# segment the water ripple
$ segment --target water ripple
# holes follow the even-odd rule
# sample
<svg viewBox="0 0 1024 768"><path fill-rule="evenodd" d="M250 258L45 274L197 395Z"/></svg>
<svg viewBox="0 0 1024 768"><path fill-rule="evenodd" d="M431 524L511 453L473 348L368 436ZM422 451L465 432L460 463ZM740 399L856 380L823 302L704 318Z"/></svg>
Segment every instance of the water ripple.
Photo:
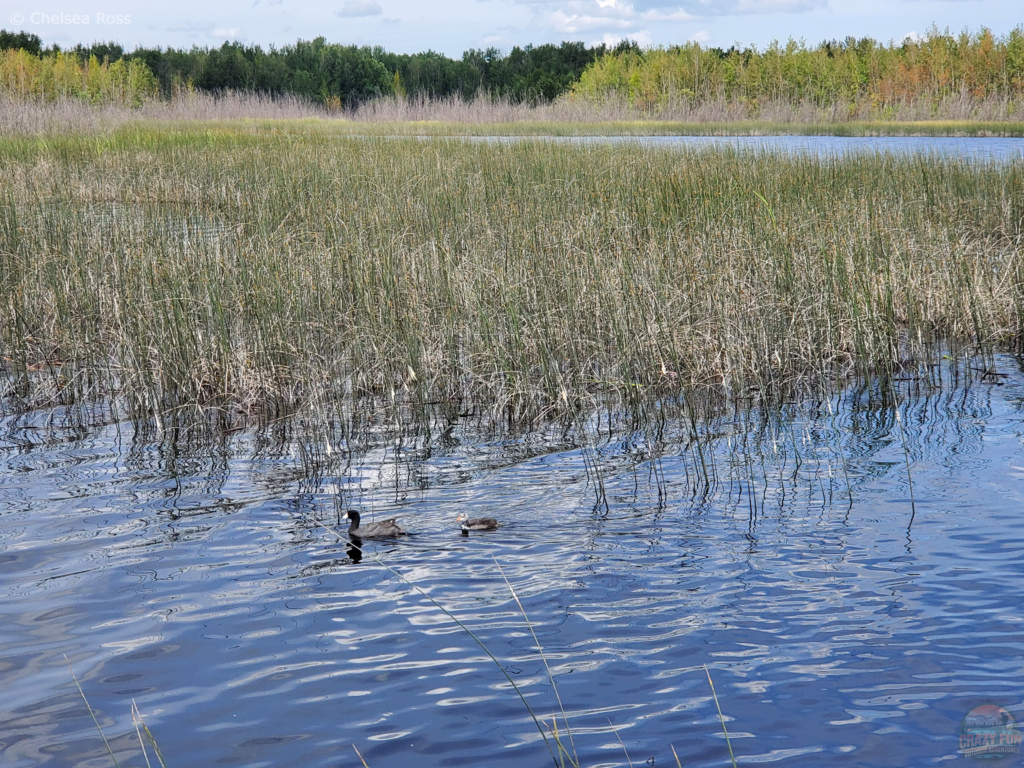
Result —
<svg viewBox="0 0 1024 768"><path fill-rule="evenodd" d="M706 498L694 491L696 466L684 425L664 427L655 464L649 435L616 435L596 444L609 504L597 508L583 452L560 433L496 442L460 432L453 446L426 446L422 438L369 448L339 477L307 477L290 446L272 449L253 435L238 434L224 444L175 451L109 426L74 430L32 415L0 422L0 679L7 705L0 717L0 763L19 766L103 763L105 753L63 660L66 653L118 755L139 764L129 705L135 699L171 763L332 766L356 743L371 765L524 765L545 760L544 744L506 673L546 723L560 710L546 670L554 675L584 765L625 765L620 736L634 763L674 764L670 744L686 766L725 766L729 759L704 665L712 676L739 761L791 766L928 764L956 757L958 723L977 704L994 700L1016 715L1024 714L1024 620L1019 609L1024 484L1024 375L1012 358L999 359L1004 386L977 385L904 400L905 450L893 415L850 394L817 411L795 409L786 424L741 415L721 423L713 457L719 484ZM367 542L361 554L330 533L339 489L368 516L399 513L414 535L398 543ZM460 511L496 515L504 525L493 533L461 537L453 521ZM912 529L905 455L911 456L916 506ZM529 616L536 640L494 562L496 557ZM452 618L469 628L498 660L501 669Z"/></svg>

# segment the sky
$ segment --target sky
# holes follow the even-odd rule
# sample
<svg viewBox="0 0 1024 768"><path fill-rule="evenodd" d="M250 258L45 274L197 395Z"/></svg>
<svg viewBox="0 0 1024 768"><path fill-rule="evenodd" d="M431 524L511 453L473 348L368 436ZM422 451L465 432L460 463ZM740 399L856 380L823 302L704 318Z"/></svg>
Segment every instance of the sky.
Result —
<svg viewBox="0 0 1024 768"><path fill-rule="evenodd" d="M956 32L986 27L1001 35L1024 23L1024 0L449 0L445 2L418 2L414 0L215 0L177 0L171 3L122 0L0 0L0 28L36 33L47 44L69 45L114 40L129 49L139 46L218 46L226 40L281 46L302 39L324 36L330 42L383 46L391 51L410 53L429 49L456 57L469 48L497 48L506 53L512 46L576 40L590 44L631 39L645 46L677 44L692 40L708 45L726 47L733 44L765 46L773 40L803 39L812 44L828 39L869 36L885 42L925 33L933 25Z"/></svg>

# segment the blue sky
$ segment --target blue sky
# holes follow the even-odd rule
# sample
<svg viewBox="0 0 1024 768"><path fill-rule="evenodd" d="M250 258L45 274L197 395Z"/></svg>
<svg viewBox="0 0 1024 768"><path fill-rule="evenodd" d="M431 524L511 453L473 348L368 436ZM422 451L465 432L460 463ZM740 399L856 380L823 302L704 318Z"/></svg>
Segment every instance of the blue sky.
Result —
<svg viewBox="0 0 1024 768"><path fill-rule="evenodd" d="M381 45L400 53L431 49L456 56L468 48L496 47L506 51L514 45L575 40L612 43L628 36L646 46L694 41L726 47L733 43L765 45L774 39L803 38L810 42L853 35L870 36L886 41L924 32L933 24L956 31L987 26L999 35L1024 22L1024 0L456 0L428 3L405 0L326 0L308 3L294 0L179 0L169 3L105 0L0 0L0 27L35 32L47 43L70 44L114 39L130 49L136 45L215 46L227 39L277 46L322 35L332 42Z"/></svg>

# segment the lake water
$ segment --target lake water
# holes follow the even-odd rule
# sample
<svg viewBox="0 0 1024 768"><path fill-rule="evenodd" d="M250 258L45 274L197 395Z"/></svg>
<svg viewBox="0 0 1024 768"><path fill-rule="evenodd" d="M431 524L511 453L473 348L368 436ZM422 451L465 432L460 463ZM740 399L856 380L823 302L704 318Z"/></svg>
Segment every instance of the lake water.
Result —
<svg viewBox="0 0 1024 768"><path fill-rule="evenodd" d="M623 744L634 764L674 765L673 745L684 767L729 765L728 751L704 667L710 670L738 762L814 767L931 765L958 758L958 727L969 709L991 702L1024 717L1024 365L1006 355L996 360L1000 374L931 388L909 381L899 413L853 393L764 422L756 412L722 417L698 451L686 426L671 422L656 436L589 425L608 504L599 501L586 456L562 428L499 441L481 438L466 424L416 440L380 440L337 472L310 475L293 446L260 433L234 433L218 446L187 449L153 435L133 437L129 426L62 426L59 412L0 421L0 765L112 766L72 679L66 655L122 766L144 766L129 711L134 699L172 766L358 766L354 743L371 766L552 765L535 724L498 667L465 632L405 581L412 582L477 634L541 717L559 712L543 662L496 562L518 593L553 670L583 766L627 765ZM413 534L395 543L365 542L362 558L334 533L338 492L367 518L396 513ZM453 520L462 512L494 514L504 525L496 532L461 536Z"/></svg>
<svg viewBox="0 0 1024 768"><path fill-rule="evenodd" d="M787 136L629 136L555 137L471 137L471 140L494 142L528 141L540 138L546 141L586 144L634 144L638 145L682 148L729 147L746 150L795 153L831 157L862 153L882 153L932 155L973 160L1011 161L1024 158L1024 138L1010 137L947 137L925 136L895 137Z"/></svg>

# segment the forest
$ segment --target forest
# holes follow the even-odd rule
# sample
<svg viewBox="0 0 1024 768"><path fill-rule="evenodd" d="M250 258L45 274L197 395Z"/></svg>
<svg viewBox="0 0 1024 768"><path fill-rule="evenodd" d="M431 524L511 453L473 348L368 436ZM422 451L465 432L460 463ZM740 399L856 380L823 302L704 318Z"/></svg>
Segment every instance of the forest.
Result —
<svg viewBox="0 0 1024 768"><path fill-rule="evenodd" d="M485 50L469 49L458 59L432 51L412 54L388 52L385 48L331 43L321 37L276 48L229 41L218 47L124 49L116 42L99 42L62 50L56 45L44 47L38 35L0 30L0 92L10 97L83 97L93 101L131 102L191 92L291 95L334 109L351 109L380 97L435 100L455 97L470 101L481 95L514 103L548 104L564 96L595 103L616 100L640 111L655 112L669 103L697 105L718 100L757 105L758 100L880 110L900 104L953 98L1018 100L1024 88L1024 25L1000 37L987 29L954 33L933 28L923 36L885 43L868 38L825 41L813 46L803 41L774 42L762 49L753 46L722 49L696 43L644 49L629 40L612 47L574 42Z"/></svg>

